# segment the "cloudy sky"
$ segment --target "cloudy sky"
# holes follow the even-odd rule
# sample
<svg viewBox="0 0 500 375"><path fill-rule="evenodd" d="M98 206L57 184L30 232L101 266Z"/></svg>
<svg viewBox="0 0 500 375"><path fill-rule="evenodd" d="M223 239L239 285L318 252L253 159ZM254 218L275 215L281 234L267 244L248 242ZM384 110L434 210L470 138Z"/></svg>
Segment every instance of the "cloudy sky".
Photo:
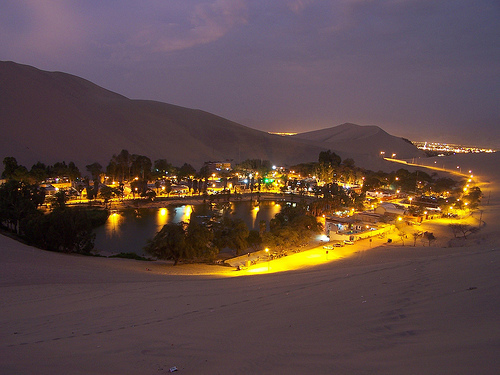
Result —
<svg viewBox="0 0 500 375"><path fill-rule="evenodd" d="M429 140L480 144L500 147L500 2L495 0L156 0L2 0L0 4L0 60L10 60L48 70L56 70L78 75L106 88L134 99L150 99L208 111L253 128L268 131L309 131L351 122L363 125L378 125L392 134L416 140Z"/></svg>

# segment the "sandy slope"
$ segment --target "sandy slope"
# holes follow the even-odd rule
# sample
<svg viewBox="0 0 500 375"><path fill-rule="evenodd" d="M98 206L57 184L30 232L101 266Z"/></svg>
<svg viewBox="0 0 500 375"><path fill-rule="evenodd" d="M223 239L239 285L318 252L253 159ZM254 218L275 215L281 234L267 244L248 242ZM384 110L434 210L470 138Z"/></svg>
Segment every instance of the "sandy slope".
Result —
<svg viewBox="0 0 500 375"><path fill-rule="evenodd" d="M73 160L83 173L86 165L96 162L106 166L113 155L126 148L130 153L145 155L154 160L165 158L174 165L179 166L188 163L199 169L206 161L231 159L237 162L254 158L268 160L280 165L314 161L323 148L313 143L268 134L203 111L147 100L132 100L104 89L88 81L66 73L42 71L33 67L0 60L0 110L3 127L0 139L0 160L7 156L14 156L19 163L29 168L38 161L49 164L64 160Z"/></svg>
<svg viewBox="0 0 500 375"><path fill-rule="evenodd" d="M322 145L325 150L329 149L335 152L344 160L347 158L352 158L357 166L376 171L380 170L391 171L392 165L379 156L382 151L386 157L390 157L394 154L401 159L415 158L424 156L424 152L417 149L415 146L399 137L391 135L386 132L378 126L364 126L346 123L329 128L297 134L294 138L302 139L315 142L315 144Z"/></svg>
<svg viewBox="0 0 500 375"><path fill-rule="evenodd" d="M485 228L461 247L421 247L386 245L371 249L363 242L341 259L317 262L316 266L287 272L246 275L228 268L212 266L182 266L175 269L167 264L72 256L41 251L0 236L0 305L0 374L165 374L170 366L177 366L181 374L374 374L498 374L500 341L500 295L499 208L497 191L492 189L494 197L484 209ZM271 270L278 268L279 263L271 263Z"/></svg>

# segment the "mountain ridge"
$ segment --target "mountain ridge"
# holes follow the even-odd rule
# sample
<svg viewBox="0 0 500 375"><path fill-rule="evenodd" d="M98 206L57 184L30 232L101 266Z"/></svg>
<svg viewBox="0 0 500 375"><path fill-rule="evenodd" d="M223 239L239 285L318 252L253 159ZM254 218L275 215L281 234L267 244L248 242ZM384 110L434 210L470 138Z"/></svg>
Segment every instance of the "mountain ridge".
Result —
<svg viewBox="0 0 500 375"><path fill-rule="evenodd" d="M293 137L282 137L254 129L199 109L192 109L157 101L130 99L77 76L61 72L47 72L28 65L0 61L0 120L3 136L0 140L0 158L14 155L20 164L29 166L39 161L49 164L59 161L74 161L81 168L96 161L106 166L112 155L125 148L131 153L146 155L153 160L164 158L176 166L187 162L198 168L209 160L232 160L238 162L248 159L266 159L278 165L291 165L303 162L317 161L319 152L330 149L343 157L351 157L352 151L341 146L350 143L351 148L359 148L354 144L360 140L343 138L339 145L332 135L336 127L303 133ZM362 158L358 155L359 161L365 163L370 160L380 164L372 150ZM325 134L325 139L318 139L320 134ZM349 124L352 129L360 125Z"/></svg>

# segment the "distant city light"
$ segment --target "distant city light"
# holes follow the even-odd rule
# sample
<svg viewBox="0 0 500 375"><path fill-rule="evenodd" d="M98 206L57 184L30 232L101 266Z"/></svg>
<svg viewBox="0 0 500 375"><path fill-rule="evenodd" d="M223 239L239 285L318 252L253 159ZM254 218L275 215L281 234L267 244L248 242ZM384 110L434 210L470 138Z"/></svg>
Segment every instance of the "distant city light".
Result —
<svg viewBox="0 0 500 375"><path fill-rule="evenodd" d="M430 151L448 153L492 153L496 150L486 148L482 148L474 146L467 146L452 144L443 143L435 142L428 142L412 142L416 147L422 150L426 151Z"/></svg>
<svg viewBox="0 0 500 375"><path fill-rule="evenodd" d="M268 132L268 134L283 136L293 136L299 133L295 132Z"/></svg>

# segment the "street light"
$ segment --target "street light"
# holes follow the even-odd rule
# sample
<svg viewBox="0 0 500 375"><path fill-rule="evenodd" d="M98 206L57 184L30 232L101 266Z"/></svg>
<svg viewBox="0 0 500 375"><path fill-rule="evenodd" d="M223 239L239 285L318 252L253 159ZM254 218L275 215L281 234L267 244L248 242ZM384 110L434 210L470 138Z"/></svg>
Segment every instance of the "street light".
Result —
<svg viewBox="0 0 500 375"><path fill-rule="evenodd" d="M267 255L268 263L268 273L270 270L270 265L269 252L269 248L265 248L265 251Z"/></svg>

